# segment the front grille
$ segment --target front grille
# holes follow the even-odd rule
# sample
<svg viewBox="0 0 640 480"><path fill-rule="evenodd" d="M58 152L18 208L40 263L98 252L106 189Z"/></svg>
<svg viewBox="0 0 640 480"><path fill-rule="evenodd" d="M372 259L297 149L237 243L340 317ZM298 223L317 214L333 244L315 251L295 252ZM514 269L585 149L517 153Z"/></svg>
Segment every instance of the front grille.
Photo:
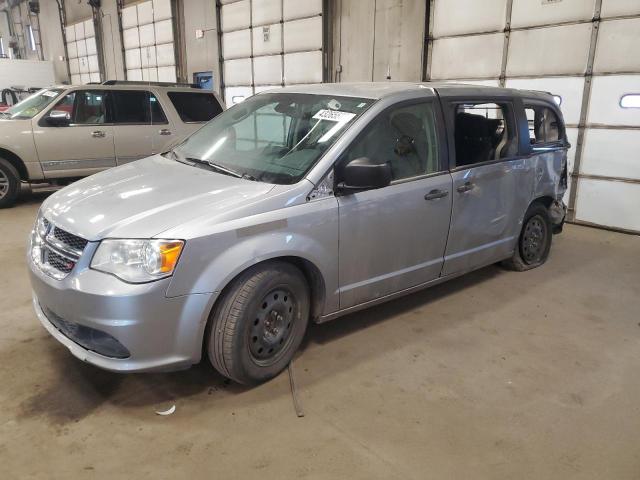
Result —
<svg viewBox="0 0 640 480"><path fill-rule="evenodd" d="M53 234L54 238L55 238L64 244L78 251L82 252L87 245L88 241L80 237L65 231L57 227L54 227Z"/></svg>
<svg viewBox="0 0 640 480"><path fill-rule="evenodd" d="M41 218L36 226L32 242L32 257L34 261L42 271L54 278L60 280L66 277L74 268L81 256L88 243L88 241L76 235L66 231L50 223L47 219Z"/></svg>
<svg viewBox="0 0 640 480"><path fill-rule="evenodd" d="M50 266L59 271L65 273L69 274L75 265L75 262L71 261L60 255L51 250L47 249L45 252L46 261Z"/></svg>

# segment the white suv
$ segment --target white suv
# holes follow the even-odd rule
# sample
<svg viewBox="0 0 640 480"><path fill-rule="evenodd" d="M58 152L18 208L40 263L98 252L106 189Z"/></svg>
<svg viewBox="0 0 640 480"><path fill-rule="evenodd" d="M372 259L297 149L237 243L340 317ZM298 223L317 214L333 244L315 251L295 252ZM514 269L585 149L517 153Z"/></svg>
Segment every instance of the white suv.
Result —
<svg viewBox="0 0 640 480"><path fill-rule="evenodd" d="M102 170L165 151L171 146L223 111L223 104L215 93L176 84L110 81L100 85L62 86L43 89L0 114L0 208L12 206L18 194L21 181L34 183L41 182L65 183L69 180L90 175Z"/></svg>

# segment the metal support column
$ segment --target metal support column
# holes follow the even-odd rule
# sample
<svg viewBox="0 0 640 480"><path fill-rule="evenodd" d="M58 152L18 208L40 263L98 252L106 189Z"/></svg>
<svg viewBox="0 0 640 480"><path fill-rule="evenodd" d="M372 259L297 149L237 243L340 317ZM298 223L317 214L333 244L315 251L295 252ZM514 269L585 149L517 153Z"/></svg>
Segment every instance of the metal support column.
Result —
<svg viewBox="0 0 640 480"><path fill-rule="evenodd" d="M579 182L580 166L583 153L584 139L586 131L586 123L591 93L592 77L600 20L600 16L602 0L596 0L589 50L583 92L580 116L578 127L578 134L576 144L576 150L573 169L570 174L571 178L571 187L569 196L568 215L568 221L574 221L576 217L576 201Z"/></svg>

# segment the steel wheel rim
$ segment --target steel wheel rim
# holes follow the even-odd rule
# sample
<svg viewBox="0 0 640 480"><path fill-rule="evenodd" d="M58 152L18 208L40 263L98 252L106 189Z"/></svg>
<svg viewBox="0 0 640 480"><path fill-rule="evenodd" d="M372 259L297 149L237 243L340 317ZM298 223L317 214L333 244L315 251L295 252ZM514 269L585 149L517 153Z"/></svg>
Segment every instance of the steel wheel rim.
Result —
<svg viewBox="0 0 640 480"><path fill-rule="evenodd" d="M525 226L522 237L521 246L521 253L523 258L526 263L531 264L540 261L544 253L547 233L547 228L546 224L540 215L535 215L529 219Z"/></svg>
<svg viewBox="0 0 640 480"><path fill-rule="evenodd" d="M263 366L273 364L291 341L295 316L297 312L297 302L295 297L289 289L280 287L269 292L262 300L258 306L258 310L251 320L248 336L249 351L254 361Z"/></svg>
<svg viewBox="0 0 640 480"><path fill-rule="evenodd" d="M0 199L4 198L7 194L9 190L9 179L5 173L1 170L0 171Z"/></svg>

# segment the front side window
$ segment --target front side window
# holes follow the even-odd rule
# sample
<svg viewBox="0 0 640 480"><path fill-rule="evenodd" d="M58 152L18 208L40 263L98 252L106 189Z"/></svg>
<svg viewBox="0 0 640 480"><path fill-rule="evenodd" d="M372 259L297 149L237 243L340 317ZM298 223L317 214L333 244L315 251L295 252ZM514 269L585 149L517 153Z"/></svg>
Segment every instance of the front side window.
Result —
<svg viewBox="0 0 640 480"><path fill-rule="evenodd" d="M349 148L340 162L340 166L346 165L350 161L361 157L365 157L377 164L389 163L391 167L393 180L399 180L423 175L439 171L437 132L435 116L432 103L421 103L389 109L379 115L366 130Z"/></svg>
<svg viewBox="0 0 640 480"><path fill-rule="evenodd" d="M297 183L359 115L374 102L370 99L289 93L267 93L254 96L222 113L179 145L173 151L178 160L217 165L244 177L270 183L285 184Z"/></svg>
<svg viewBox="0 0 640 480"><path fill-rule="evenodd" d="M511 106L507 104L489 103L463 103L454 106L454 131L456 155L456 166L466 166L484 162L498 160L515 155L517 151L517 142Z"/></svg>
<svg viewBox="0 0 640 480"><path fill-rule="evenodd" d="M547 107L535 105L525 105L525 111L527 119L531 145L553 142L560 140L560 132L558 119L554 111Z"/></svg>
<svg viewBox="0 0 640 480"><path fill-rule="evenodd" d="M79 125L88 124L105 124L106 108L105 96L106 92L100 91L73 91L65 96L60 102L53 107L53 111L64 111L70 114L70 123Z"/></svg>
<svg viewBox="0 0 640 480"><path fill-rule="evenodd" d="M21 101L5 111L0 117L0 118L19 119L28 119L32 118L43 110L54 101L58 99L63 90L61 89L43 89Z"/></svg>
<svg viewBox="0 0 640 480"><path fill-rule="evenodd" d="M166 117L155 95L147 91L133 90L129 91L121 90L115 90L110 93L113 102L113 111L114 123L119 124L160 124L167 123Z"/></svg>
<svg viewBox="0 0 640 480"><path fill-rule="evenodd" d="M183 122L205 122L211 120L223 111L215 96L210 93L200 92L168 92L168 96Z"/></svg>

